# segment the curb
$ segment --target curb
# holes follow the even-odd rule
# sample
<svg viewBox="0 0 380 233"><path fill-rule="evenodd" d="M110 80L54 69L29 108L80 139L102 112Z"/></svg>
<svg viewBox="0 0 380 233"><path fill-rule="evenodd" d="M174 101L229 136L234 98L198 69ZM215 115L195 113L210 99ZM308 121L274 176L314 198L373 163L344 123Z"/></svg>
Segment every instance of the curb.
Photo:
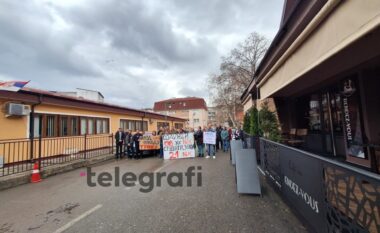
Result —
<svg viewBox="0 0 380 233"><path fill-rule="evenodd" d="M71 171L79 168L86 167L113 159L115 156L110 154L105 156L97 157L87 160L78 160L71 163L61 164L51 166L47 167L40 171L41 177L43 179L59 174ZM30 177L33 171L24 172L7 176L0 177L0 191L11 188L21 185L25 184L30 183Z"/></svg>

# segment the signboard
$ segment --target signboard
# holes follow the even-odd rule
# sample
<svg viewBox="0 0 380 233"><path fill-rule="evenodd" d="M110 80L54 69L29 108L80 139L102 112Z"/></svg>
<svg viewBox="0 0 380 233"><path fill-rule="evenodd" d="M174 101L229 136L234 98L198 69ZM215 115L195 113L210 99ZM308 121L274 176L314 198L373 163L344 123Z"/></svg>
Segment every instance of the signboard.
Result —
<svg viewBox="0 0 380 233"><path fill-rule="evenodd" d="M203 133L203 140L205 144L210 144L215 145L216 143L216 132L207 132L207 131Z"/></svg>
<svg viewBox="0 0 380 233"><path fill-rule="evenodd" d="M348 79L343 82L342 100L343 108L343 112L344 130L346 142L346 150L349 155L360 158L366 158L364 148L359 145L363 145L363 139L361 121L360 117L359 100L359 95L355 83L353 79Z"/></svg>
<svg viewBox="0 0 380 233"><path fill-rule="evenodd" d="M160 136L157 136L145 135L141 137L140 136L139 145L140 150L159 150L160 148Z"/></svg>
<svg viewBox="0 0 380 233"><path fill-rule="evenodd" d="M186 133L182 134L167 134L163 135L163 143L164 159L173 159L190 158L194 158L195 156L194 143L194 137L193 133Z"/></svg>

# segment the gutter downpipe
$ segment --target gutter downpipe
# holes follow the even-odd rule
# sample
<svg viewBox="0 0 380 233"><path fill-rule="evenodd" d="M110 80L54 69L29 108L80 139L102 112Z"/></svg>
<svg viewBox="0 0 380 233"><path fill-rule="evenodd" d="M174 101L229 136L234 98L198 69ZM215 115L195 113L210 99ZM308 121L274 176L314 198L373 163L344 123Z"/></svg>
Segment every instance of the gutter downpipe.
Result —
<svg viewBox="0 0 380 233"><path fill-rule="evenodd" d="M322 22L335 8L338 4L342 2L342 0L329 0L313 19L310 23L305 29L297 38L288 49L275 64L268 73L264 76L262 80L261 79L257 85L259 89L280 67L295 51L308 37Z"/></svg>

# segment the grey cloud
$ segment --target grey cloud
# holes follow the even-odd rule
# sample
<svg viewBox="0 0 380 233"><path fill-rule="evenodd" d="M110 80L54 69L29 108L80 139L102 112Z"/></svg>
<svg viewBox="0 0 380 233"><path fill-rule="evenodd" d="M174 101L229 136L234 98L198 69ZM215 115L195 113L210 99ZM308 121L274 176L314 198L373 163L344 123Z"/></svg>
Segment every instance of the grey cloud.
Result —
<svg viewBox="0 0 380 233"><path fill-rule="evenodd" d="M0 64L6 64L1 71L11 76L19 76L24 77L34 73L39 74L44 74L48 70L55 73L61 73L67 75L88 75L95 76L101 73L93 67L89 62L75 52L75 35L70 34L66 35L58 34L54 34L51 27L52 21L51 15L43 10L36 7L30 2L12 1L0 2L0 27L3 31L0 35L0 51L2 55L0 58Z"/></svg>
<svg viewBox="0 0 380 233"><path fill-rule="evenodd" d="M273 36L277 29L281 12L282 1L274 0L239 0L235 1L225 0L196 0L192 1L178 0L159 1L151 0L144 1L132 0L85 0L72 5L63 0L24 1L2 0L0 4L0 76L16 79L32 80L30 86L50 90L69 91L79 87L98 90L104 94L107 101L136 108L151 107L155 101L176 96L200 96L208 99L207 82L208 74L217 72L221 56L244 38L251 32L255 30L269 36Z"/></svg>

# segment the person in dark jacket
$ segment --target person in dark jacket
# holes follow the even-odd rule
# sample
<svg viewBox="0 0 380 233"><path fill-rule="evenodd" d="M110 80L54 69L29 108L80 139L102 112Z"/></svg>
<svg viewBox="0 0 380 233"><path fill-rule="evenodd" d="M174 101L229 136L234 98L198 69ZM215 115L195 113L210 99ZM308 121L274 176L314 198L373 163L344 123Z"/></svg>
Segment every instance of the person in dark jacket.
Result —
<svg viewBox="0 0 380 233"><path fill-rule="evenodd" d="M124 145L125 150L124 154L128 156L129 159L133 158L132 157L133 152L132 149L133 142L132 137L133 137L132 132L130 129L129 131L125 133L125 141L124 143L125 147Z"/></svg>
<svg viewBox="0 0 380 233"><path fill-rule="evenodd" d="M137 131L133 136L132 138L133 142L134 154L134 158L137 159L142 158L142 155L139 147L140 141L139 141L140 139L143 135L141 131Z"/></svg>
<svg viewBox="0 0 380 233"><path fill-rule="evenodd" d="M203 132L200 126L197 131L194 134L195 143L196 143L198 150L198 157L204 157L204 149L203 136Z"/></svg>
<svg viewBox="0 0 380 233"><path fill-rule="evenodd" d="M221 135L222 127L220 126L219 125L216 129L216 143L215 148L216 146L216 153L220 148L224 148L220 145L222 144L222 140Z"/></svg>
<svg viewBox="0 0 380 233"><path fill-rule="evenodd" d="M115 133L116 150L116 155L115 153L116 159L121 159L123 154L123 143L125 139L125 135L122 128L118 128L120 129Z"/></svg>

